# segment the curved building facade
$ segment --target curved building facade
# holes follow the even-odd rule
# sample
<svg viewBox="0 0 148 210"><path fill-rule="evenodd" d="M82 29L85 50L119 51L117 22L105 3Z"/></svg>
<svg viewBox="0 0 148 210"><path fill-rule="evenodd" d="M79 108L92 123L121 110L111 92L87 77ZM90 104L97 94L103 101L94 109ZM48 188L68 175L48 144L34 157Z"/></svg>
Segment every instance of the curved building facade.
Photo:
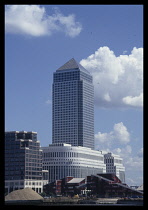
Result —
<svg viewBox="0 0 148 210"><path fill-rule="evenodd" d="M104 163L104 157L101 151L96 151L89 148L78 146L73 146L69 144L61 143L56 143L49 145L49 147L42 147L43 153L43 169L45 170L49 170L49 182L52 182L59 179L63 178L67 176L72 176L78 178L84 178L88 175L100 173L105 173L106 171L106 166Z"/></svg>

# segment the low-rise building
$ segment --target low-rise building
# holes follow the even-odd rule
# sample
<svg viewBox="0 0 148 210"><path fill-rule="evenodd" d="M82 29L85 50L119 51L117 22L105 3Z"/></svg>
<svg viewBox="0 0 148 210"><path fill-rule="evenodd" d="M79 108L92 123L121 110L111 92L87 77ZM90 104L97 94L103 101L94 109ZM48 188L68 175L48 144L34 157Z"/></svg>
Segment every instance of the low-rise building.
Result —
<svg viewBox="0 0 148 210"><path fill-rule="evenodd" d="M87 177L87 182L86 180L87 185L87 189L90 190L92 195L97 195L101 197L123 197L135 195L143 195L143 193L135 189L133 189L126 184L121 182L121 180L113 173L107 173L103 174L99 174L88 176Z"/></svg>
<svg viewBox="0 0 148 210"><path fill-rule="evenodd" d="M88 196L107 197L123 197L127 196L138 195L142 196L143 192L133 189L126 184L121 182L121 181L115 174L111 173L101 173L95 175L93 174L84 178L76 178L68 176L59 180L56 180L44 186L44 192L48 195L60 195L67 196L82 195L84 194Z"/></svg>
<svg viewBox="0 0 148 210"><path fill-rule="evenodd" d="M43 153L43 169L49 171L49 182L53 182L57 180L61 179L67 176L71 176L75 178L82 178L87 176L88 175L100 173L105 173L106 171L106 166L104 163L104 156L101 151L92 150L92 149L85 147L77 146L73 146L69 144L61 143L53 143L55 144L50 144L49 147L42 147Z"/></svg>
<svg viewBox="0 0 148 210"><path fill-rule="evenodd" d="M122 162L123 160L119 155L115 155L115 154L108 152L110 153L104 154L104 162L106 165L106 173L114 173L124 184L125 182L125 167L124 167Z"/></svg>
<svg viewBox="0 0 148 210"><path fill-rule="evenodd" d="M72 178L72 179L68 181L66 185L65 192L67 194L74 195L79 194L82 192L79 190L83 190L81 186L85 184L85 178ZM81 187L80 189L78 188ZM83 188L85 189L84 186Z"/></svg>
<svg viewBox="0 0 148 210"><path fill-rule="evenodd" d="M68 176L59 180L55 180L55 181L48 184L44 186L44 192L49 195L49 194L58 195L68 195L72 196L77 194L81 194L81 191L86 189L85 184L85 178L75 178L71 176Z"/></svg>

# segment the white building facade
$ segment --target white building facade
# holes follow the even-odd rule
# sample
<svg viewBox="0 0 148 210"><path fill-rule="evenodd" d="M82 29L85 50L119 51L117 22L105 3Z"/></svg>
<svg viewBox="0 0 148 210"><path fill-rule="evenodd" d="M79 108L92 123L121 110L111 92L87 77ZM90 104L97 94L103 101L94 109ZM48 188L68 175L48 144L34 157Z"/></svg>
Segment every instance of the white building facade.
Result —
<svg viewBox="0 0 148 210"><path fill-rule="evenodd" d="M118 155L116 155L112 153L106 153L108 154L104 154L104 162L106 165L106 173L114 173L124 184L125 182L125 166L124 168L122 161L124 160Z"/></svg>
<svg viewBox="0 0 148 210"><path fill-rule="evenodd" d="M9 192L20 189L28 188L32 188L35 192L40 193L44 192L43 191L43 186L47 184L48 184L48 180L47 179L45 180L30 180L24 179L26 180L6 180L5 183L5 189L7 193L11 193Z"/></svg>
<svg viewBox="0 0 148 210"><path fill-rule="evenodd" d="M102 173L106 173L106 166L104 163L104 157L101 151L92 150L92 149L85 147L77 146L73 146L69 144L61 143L53 143L55 144L50 144L49 147L42 147L43 153L43 169L49 171L49 182L52 182L59 179L63 178L67 176L72 176L76 178L84 178L89 175L93 174Z"/></svg>

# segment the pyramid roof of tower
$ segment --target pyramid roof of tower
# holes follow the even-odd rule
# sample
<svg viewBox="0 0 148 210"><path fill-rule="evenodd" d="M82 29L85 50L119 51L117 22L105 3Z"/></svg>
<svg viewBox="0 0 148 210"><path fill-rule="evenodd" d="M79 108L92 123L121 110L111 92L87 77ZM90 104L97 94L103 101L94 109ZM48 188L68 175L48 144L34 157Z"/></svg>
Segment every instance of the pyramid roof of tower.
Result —
<svg viewBox="0 0 148 210"><path fill-rule="evenodd" d="M59 68L58 67L57 71L65 70L78 69L79 69L79 70L84 72L88 74L90 74L89 71L88 71L80 64L73 58L71 59Z"/></svg>

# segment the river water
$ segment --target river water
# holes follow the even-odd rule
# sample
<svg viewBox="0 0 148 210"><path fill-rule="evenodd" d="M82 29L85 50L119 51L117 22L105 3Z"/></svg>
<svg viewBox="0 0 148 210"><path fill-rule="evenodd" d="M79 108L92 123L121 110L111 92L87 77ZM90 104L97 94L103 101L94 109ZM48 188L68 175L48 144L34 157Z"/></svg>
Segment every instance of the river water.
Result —
<svg viewBox="0 0 148 210"><path fill-rule="evenodd" d="M119 204L115 203L97 204L98 203L94 204L57 204L59 203L55 204L52 204L47 202L46 204L46 202L38 205L43 206L143 206L143 202L137 202L129 203Z"/></svg>

